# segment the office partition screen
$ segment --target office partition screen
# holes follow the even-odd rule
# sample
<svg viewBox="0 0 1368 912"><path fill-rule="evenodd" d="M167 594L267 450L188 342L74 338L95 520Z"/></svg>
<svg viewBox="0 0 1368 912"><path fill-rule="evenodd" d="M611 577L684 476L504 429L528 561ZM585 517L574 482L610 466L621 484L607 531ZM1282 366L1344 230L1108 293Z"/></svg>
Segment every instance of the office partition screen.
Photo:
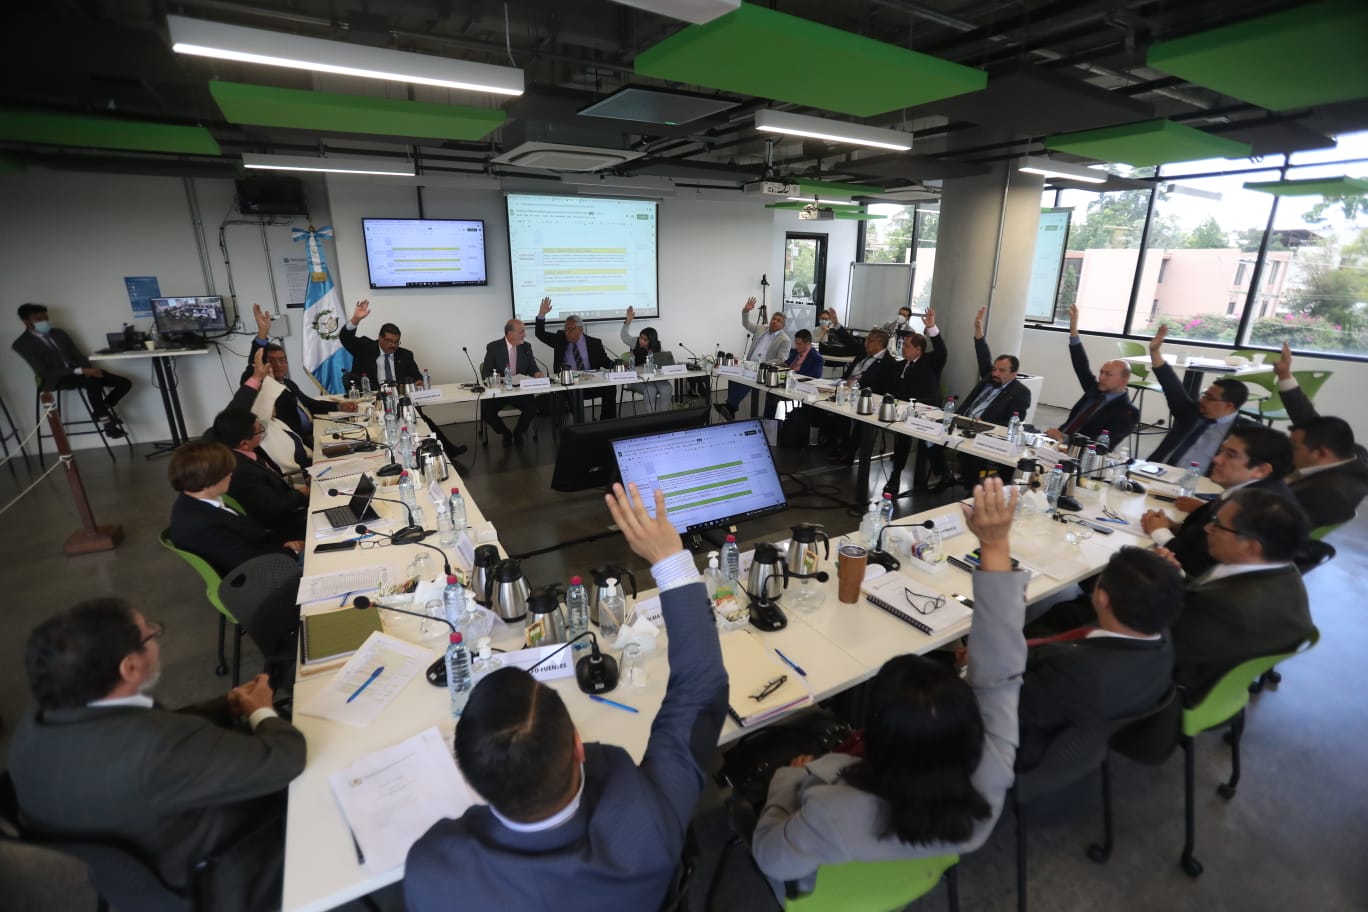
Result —
<svg viewBox="0 0 1368 912"><path fill-rule="evenodd" d="M514 316L529 323L536 318L542 297L551 297L553 308L546 318L554 322L576 314L584 320L622 320L630 306L640 318L658 317L658 202L653 200L510 194L506 195Z"/></svg>

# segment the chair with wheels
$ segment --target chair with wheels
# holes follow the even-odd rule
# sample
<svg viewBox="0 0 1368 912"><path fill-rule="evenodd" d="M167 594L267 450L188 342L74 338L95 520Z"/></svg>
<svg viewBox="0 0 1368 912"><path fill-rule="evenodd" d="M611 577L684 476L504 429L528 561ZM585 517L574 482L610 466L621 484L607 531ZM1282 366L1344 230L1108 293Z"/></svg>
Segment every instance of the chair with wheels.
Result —
<svg viewBox="0 0 1368 912"><path fill-rule="evenodd" d="M946 882L950 911L958 912L957 855L946 855L922 859L857 862L821 866L818 871L815 889L809 894L788 899L784 907L787 912L885 912L902 909L910 903L930 892L943 878Z"/></svg>
<svg viewBox="0 0 1368 912"><path fill-rule="evenodd" d="M299 623L299 610L296 601L301 573L298 561L284 554L267 554L250 559L224 575L217 589L219 603L263 653L273 689L288 692L292 683L297 650L295 636Z"/></svg>
<svg viewBox="0 0 1368 912"><path fill-rule="evenodd" d="M225 652L226 629L228 623L232 623L234 627L233 662L232 666L234 687L240 683L240 665L241 641L244 631L237 619L222 602L219 595L222 578L204 559L188 551L176 547L169 537L169 528L163 530L159 537L160 543L187 563L199 574L205 585L206 598L219 614L217 651L218 663L215 668L215 674L221 677L228 673L229 668Z"/></svg>

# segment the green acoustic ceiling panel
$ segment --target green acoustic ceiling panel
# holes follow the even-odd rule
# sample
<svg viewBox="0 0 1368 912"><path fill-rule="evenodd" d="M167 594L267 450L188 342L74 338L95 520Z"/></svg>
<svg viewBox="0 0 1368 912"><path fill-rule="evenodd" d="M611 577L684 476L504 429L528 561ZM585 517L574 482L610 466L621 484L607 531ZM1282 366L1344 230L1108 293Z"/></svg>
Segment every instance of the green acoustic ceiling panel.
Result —
<svg viewBox="0 0 1368 912"><path fill-rule="evenodd" d="M812 179L799 178L795 181L800 186L801 196L820 195L846 197L876 195L883 192L883 188L878 186Z"/></svg>
<svg viewBox="0 0 1368 912"><path fill-rule="evenodd" d="M1230 96L1276 111L1314 106L1368 97L1368 3L1363 0L1327 0L1154 45L1148 52L1147 62L1150 66Z"/></svg>
<svg viewBox="0 0 1368 912"><path fill-rule="evenodd" d="M21 111L0 111L0 139L37 144L170 153L221 155L219 144L206 128L106 118Z"/></svg>
<svg viewBox="0 0 1368 912"><path fill-rule="evenodd" d="M1047 137L1044 142L1047 148L1107 162L1130 164L1135 167L1141 167L1214 158L1244 158L1252 154L1249 144L1212 135L1196 129L1162 119Z"/></svg>
<svg viewBox="0 0 1368 912"><path fill-rule="evenodd" d="M1246 182L1243 186L1247 189L1283 196L1325 196L1368 195L1368 179L1357 179L1344 176L1339 177L1260 182Z"/></svg>
<svg viewBox="0 0 1368 912"><path fill-rule="evenodd" d="M983 89L988 81L984 72L754 5L742 4L738 9L706 24L688 27L635 57L635 71L641 75L777 100L858 116L870 116Z"/></svg>
<svg viewBox="0 0 1368 912"><path fill-rule="evenodd" d="M210 90L227 120L234 123L262 126L299 128L327 132L359 133L452 140L476 140L484 137L504 123L507 114L502 110L440 104L243 84L216 80L210 82Z"/></svg>

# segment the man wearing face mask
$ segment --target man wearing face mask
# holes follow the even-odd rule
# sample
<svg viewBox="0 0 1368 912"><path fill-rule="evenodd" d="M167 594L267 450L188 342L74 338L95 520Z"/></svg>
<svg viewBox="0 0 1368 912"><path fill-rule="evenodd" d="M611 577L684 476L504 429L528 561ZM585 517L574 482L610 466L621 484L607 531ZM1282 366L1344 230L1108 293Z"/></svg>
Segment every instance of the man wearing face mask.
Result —
<svg viewBox="0 0 1368 912"><path fill-rule="evenodd" d="M10 747L9 765L21 813L33 832L65 839L114 839L147 861L170 886L187 886L193 863L211 854L223 853L213 866L206 909L247 911L280 907L283 851L284 788L304 769L305 737L272 709L273 691L263 674L214 701L173 712L158 706L150 695L160 675L160 640L165 630L119 598L100 598L83 602L41 623L29 637L24 662L36 706L19 722Z"/></svg>
<svg viewBox="0 0 1368 912"><path fill-rule="evenodd" d="M114 438L123 438L126 434L113 406L131 390L131 382L126 378L92 366L67 333L51 326L47 308L41 304L25 303L18 308L18 315L26 330L12 344L13 350L22 356L38 378L40 391L51 392L61 389L83 388L89 400L94 419L102 423L105 435Z"/></svg>

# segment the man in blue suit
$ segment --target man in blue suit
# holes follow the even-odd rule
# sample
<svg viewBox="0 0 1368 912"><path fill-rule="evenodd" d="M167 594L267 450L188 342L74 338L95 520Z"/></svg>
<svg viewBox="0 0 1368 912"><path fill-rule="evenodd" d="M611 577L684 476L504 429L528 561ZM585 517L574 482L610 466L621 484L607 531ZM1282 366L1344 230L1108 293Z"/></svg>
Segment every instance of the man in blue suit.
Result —
<svg viewBox="0 0 1368 912"><path fill-rule="evenodd" d="M687 824L706 780L705 763L715 749L727 706L727 677L706 590L692 561L667 518L663 493L657 488L654 519L648 514L634 485L627 495L619 484L606 499L613 517L635 553L651 562L668 632L669 681L640 766L619 746L582 742L558 693L517 668L503 668L487 676L475 687L456 729L455 752L466 781L490 804L470 808L460 819L439 821L411 848L406 861L405 896L409 912L428 912L453 908L556 909L560 912L599 912L603 909L652 910L661 906L680 860Z"/></svg>

